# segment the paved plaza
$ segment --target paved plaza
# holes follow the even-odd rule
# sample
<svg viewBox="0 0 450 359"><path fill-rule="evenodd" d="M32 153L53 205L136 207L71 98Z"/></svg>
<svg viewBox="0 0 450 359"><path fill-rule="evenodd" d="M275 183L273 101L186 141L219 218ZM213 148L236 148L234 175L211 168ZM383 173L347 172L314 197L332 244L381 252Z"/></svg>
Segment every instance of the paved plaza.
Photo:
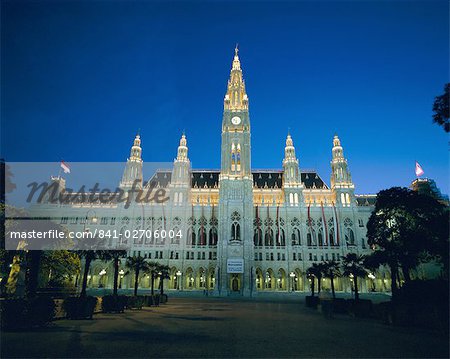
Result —
<svg viewBox="0 0 450 359"><path fill-rule="evenodd" d="M51 357L159 357L365 357L449 357L447 334L422 329L387 326L375 320L353 318L340 314L331 320L325 319L319 312L305 307L303 302L287 301L225 299L213 298L170 298L169 303L160 307L129 311L123 314L96 314L93 320L76 321L58 320L47 328L32 331L1 333L1 357Z"/></svg>

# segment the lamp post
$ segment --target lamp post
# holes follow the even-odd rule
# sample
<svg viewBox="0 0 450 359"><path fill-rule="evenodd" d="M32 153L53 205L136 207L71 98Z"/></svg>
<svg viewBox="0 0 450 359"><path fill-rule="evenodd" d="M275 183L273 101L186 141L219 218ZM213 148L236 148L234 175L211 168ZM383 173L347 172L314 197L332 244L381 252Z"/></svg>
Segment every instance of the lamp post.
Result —
<svg viewBox="0 0 450 359"><path fill-rule="evenodd" d="M91 224L96 224L97 222L96 212L92 209L89 209L86 214L86 216L83 229L85 231L89 231L89 228L86 227L87 222L88 224L89 219L91 219ZM92 215L92 217L89 216Z"/></svg>
<svg viewBox="0 0 450 359"><path fill-rule="evenodd" d="M182 273L179 269L176 273L177 279L177 290L180 290L180 282Z"/></svg>
<svg viewBox="0 0 450 359"><path fill-rule="evenodd" d="M289 275L291 279L291 284L292 292L294 292L294 279L296 276L294 272L291 272Z"/></svg>
<svg viewBox="0 0 450 359"><path fill-rule="evenodd" d="M100 278L99 281L99 288L102 288L103 286L103 279L106 274L106 270L104 269L102 269L99 273Z"/></svg>
<svg viewBox="0 0 450 359"><path fill-rule="evenodd" d="M125 273L123 269L122 268L119 272L120 277L119 286L120 290L122 287L122 280L123 278Z"/></svg>

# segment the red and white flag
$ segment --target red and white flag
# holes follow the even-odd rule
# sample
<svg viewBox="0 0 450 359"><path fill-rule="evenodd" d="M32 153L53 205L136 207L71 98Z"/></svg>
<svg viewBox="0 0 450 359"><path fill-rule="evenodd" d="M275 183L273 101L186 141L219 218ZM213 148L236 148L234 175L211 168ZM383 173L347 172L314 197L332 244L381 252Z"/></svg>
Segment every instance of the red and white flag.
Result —
<svg viewBox="0 0 450 359"><path fill-rule="evenodd" d="M60 165L64 172L65 173L70 173L70 169L68 165L63 161L61 161Z"/></svg>
<svg viewBox="0 0 450 359"><path fill-rule="evenodd" d="M415 167L415 173L417 177L418 177L424 174L424 172L422 168L418 162L416 160Z"/></svg>

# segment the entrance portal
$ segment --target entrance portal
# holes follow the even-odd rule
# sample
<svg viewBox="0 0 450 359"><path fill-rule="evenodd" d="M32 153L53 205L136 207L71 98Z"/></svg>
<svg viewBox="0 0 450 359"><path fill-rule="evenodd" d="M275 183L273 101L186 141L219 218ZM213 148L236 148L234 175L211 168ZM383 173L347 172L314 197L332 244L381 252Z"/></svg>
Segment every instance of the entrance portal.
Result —
<svg viewBox="0 0 450 359"><path fill-rule="evenodd" d="M237 292L240 291L240 279L238 274L233 274L231 278L231 289L233 292Z"/></svg>

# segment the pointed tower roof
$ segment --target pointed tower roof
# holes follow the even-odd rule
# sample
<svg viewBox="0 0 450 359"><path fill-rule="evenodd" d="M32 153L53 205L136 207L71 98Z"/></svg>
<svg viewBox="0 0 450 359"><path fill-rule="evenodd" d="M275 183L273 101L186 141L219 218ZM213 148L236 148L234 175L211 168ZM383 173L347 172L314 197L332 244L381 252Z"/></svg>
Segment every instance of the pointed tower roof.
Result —
<svg viewBox="0 0 450 359"><path fill-rule="evenodd" d="M235 46L235 52L230 73L230 77L228 81L227 90L224 101L224 110L248 110L248 99L245 88L245 83L242 72L241 65L238 53L239 52L238 45Z"/></svg>
<svg viewBox="0 0 450 359"><path fill-rule="evenodd" d="M183 132L179 143L179 145L177 155L177 161L187 161L188 159L188 153L187 140L183 130Z"/></svg>
<svg viewBox="0 0 450 359"><path fill-rule="evenodd" d="M139 133L135 136L135 138L133 144L133 145L131 148L129 161L139 162L143 161L142 160L141 154L142 155L141 141Z"/></svg>
<svg viewBox="0 0 450 359"><path fill-rule="evenodd" d="M292 161L296 162L297 161L295 151L295 149L292 138L289 132L288 133L286 138L285 155L283 162L284 163Z"/></svg>

